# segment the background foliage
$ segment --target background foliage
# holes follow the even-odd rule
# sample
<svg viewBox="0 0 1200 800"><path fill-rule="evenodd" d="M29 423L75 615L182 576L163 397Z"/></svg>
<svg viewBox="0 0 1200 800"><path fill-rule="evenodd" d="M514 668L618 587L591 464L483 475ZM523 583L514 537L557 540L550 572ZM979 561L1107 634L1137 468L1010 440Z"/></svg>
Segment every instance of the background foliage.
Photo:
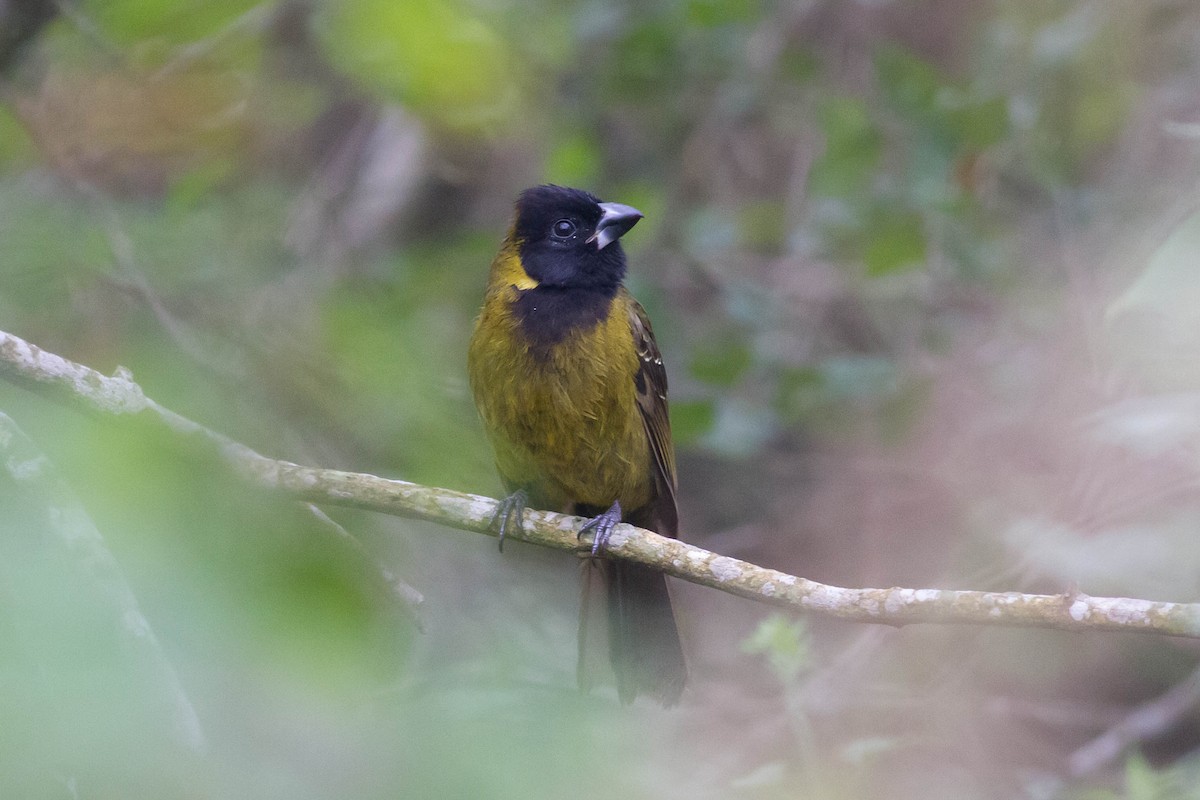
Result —
<svg viewBox="0 0 1200 800"><path fill-rule="evenodd" d="M1126 595L1200 601L1200 363L1197 359L1200 9L1189 3L685 0L638 2L305 0L0 0L0 327L102 371L125 365L156 400L275 457L496 495L500 489L465 386L464 352L486 272L518 190L543 180L585 187L647 213L628 241L632 288L650 311L670 372L685 538L707 548L838 585L902 585ZM611 690L574 692L576 572L567 559L398 520L336 511L336 520L367 546L357 551L310 512L255 494L177 446L128 427L110 428L0 385L0 403L63 479L48 497L0 482L0 794L17 797L308 798L336 797L1159 798L1197 796L1199 720L1189 699L1127 753L1089 763L1076 752L1143 703L1190 679L1196 646L1162 639L943 628L874 629L786 618L713 592L679 586L694 680L682 708L619 707ZM53 542L48 507L74 507L98 530L197 714L208 749L190 749L140 671L76 543ZM420 624L382 587L377 560L425 595Z"/></svg>

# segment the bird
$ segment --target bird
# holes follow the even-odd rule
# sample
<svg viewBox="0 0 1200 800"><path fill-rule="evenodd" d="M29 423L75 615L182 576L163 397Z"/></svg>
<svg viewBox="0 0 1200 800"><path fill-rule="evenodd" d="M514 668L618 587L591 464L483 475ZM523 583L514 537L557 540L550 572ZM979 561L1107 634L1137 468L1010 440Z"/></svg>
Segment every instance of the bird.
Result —
<svg viewBox="0 0 1200 800"><path fill-rule="evenodd" d="M541 184L519 194L511 227L490 267L484 301L468 349L468 375L475 403L494 453L497 470L508 493L492 521L503 548L504 534L521 523L525 507L589 517L578 534L593 533L592 557L597 556L606 588L609 649L619 700L626 705L642 694L670 707L679 701L687 680L687 667L665 576L643 565L603 558L603 547L614 526L623 522L678 538L676 462L669 423L666 370L646 312L623 285L628 264L619 240L644 216L637 209L620 203L604 202L585 190Z"/></svg>

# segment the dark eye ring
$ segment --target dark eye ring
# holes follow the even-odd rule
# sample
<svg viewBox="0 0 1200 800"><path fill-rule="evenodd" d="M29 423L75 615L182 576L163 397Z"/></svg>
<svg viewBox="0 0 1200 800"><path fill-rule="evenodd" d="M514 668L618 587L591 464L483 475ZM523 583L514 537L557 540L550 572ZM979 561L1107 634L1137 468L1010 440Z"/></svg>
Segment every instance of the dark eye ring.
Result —
<svg viewBox="0 0 1200 800"><path fill-rule="evenodd" d="M557 221L552 225L551 232L555 238L565 239L569 238L576 233L576 224L569 219L564 218Z"/></svg>

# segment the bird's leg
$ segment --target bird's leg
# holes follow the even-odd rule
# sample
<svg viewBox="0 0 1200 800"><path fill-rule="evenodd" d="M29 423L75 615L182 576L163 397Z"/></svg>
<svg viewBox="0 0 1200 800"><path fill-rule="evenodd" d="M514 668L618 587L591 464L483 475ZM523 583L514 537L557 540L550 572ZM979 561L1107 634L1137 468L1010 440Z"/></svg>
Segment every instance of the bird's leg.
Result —
<svg viewBox="0 0 1200 800"><path fill-rule="evenodd" d="M615 502L608 510L586 522L578 531L577 538L581 538L589 531L595 530L590 556L595 557L601 554L606 549L613 528L622 521L622 510L619 502Z"/></svg>
<svg viewBox="0 0 1200 800"><path fill-rule="evenodd" d="M499 551L503 553L503 548L505 537L514 521L517 529L522 529L524 516L528 500L528 492L523 489L518 489L501 500L493 517L490 525L497 533Z"/></svg>

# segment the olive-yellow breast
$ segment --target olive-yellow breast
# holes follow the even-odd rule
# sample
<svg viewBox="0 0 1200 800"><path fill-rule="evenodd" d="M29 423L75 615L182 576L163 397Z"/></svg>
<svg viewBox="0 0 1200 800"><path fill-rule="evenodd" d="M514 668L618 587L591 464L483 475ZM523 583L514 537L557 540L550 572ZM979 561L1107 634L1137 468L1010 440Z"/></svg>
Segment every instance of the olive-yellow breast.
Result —
<svg viewBox="0 0 1200 800"><path fill-rule="evenodd" d="M469 356L471 384L476 388L477 405L494 448L498 470L508 485L525 487L535 507L567 511L576 504L607 507L616 501L629 510L647 504L653 491L652 458L643 424L638 416L633 379L640 362L630 330L630 296L623 288L588 311L595 316L567 329L559 340L543 341L527 336L527 329L540 324L535 315L562 312L530 304L523 314L515 309L521 293L534 287L523 272L514 245L508 244L494 262L492 280L477 329L488 333L473 337Z"/></svg>

